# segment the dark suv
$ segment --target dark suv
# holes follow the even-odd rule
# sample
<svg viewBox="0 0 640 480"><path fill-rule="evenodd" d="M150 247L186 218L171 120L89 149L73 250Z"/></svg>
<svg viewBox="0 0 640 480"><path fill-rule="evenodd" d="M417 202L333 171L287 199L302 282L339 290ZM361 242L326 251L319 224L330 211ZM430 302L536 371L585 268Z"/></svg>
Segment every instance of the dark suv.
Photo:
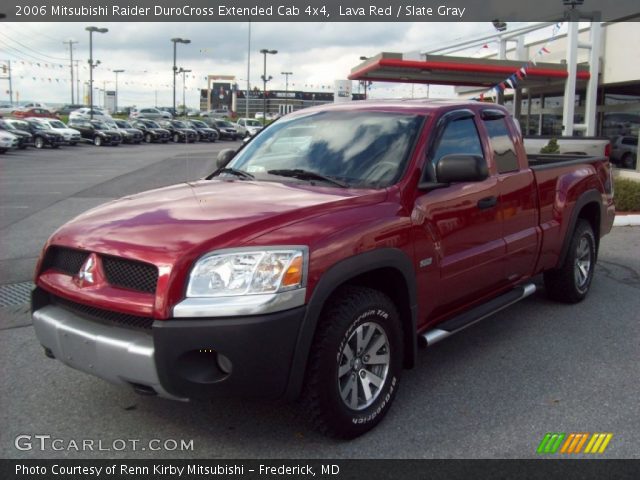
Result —
<svg viewBox="0 0 640 480"><path fill-rule="evenodd" d="M187 122L176 120L166 120L158 122L162 127L170 131L173 142L178 143L194 143L197 139L197 132L189 126Z"/></svg>
<svg viewBox="0 0 640 480"><path fill-rule="evenodd" d="M80 131L82 137L92 141L96 146L111 145L118 146L123 140L122 135L117 131L112 129L104 122L97 120L90 120L75 118L69 120L69 126L79 131Z"/></svg>
<svg viewBox="0 0 640 480"><path fill-rule="evenodd" d="M33 137L33 143L36 149L41 149L48 145L53 148L57 148L64 143L64 136L44 126L40 123L34 120L30 121L14 119L6 119L5 122L18 129L30 133Z"/></svg>
<svg viewBox="0 0 640 480"><path fill-rule="evenodd" d="M142 131L144 140L147 143L157 142L166 143L171 139L171 133L168 129L162 128L155 120L139 119L131 122L132 127Z"/></svg>

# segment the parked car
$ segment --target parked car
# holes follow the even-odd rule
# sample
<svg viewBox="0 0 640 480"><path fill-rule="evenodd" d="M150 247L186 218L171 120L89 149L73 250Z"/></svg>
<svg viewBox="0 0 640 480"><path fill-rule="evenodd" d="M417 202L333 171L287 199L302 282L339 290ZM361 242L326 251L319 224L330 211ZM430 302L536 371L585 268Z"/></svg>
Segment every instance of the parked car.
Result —
<svg viewBox="0 0 640 480"><path fill-rule="evenodd" d="M52 148L58 148L64 144L64 137L60 134L43 126L40 122L31 120L31 121L9 118L4 121L18 129L30 133L33 137L34 148L41 149L49 145Z"/></svg>
<svg viewBox="0 0 640 480"><path fill-rule="evenodd" d="M131 110L130 115L130 119L150 119L154 120L165 119L169 119L173 118L170 112L162 111L156 108L136 108Z"/></svg>
<svg viewBox="0 0 640 480"><path fill-rule="evenodd" d="M124 120L118 119L114 119L113 121L109 121L105 122L112 130L116 130L122 135L123 139L123 143L132 144L140 144L143 140L143 133L141 129L135 128L128 122Z"/></svg>
<svg viewBox="0 0 640 480"><path fill-rule="evenodd" d="M209 127L205 122L198 120L192 119L185 122L189 128L193 129L197 132L197 136L196 141L205 141L214 142L218 140L219 136L218 131L214 129Z"/></svg>
<svg viewBox="0 0 640 480"><path fill-rule="evenodd" d="M8 116L12 114L17 108L17 107L12 105L8 103L0 103L0 116Z"/></svg>
<svg viewBox="0 0 640 480"><path fill-rule="evenodd" d="M58 119L58 116L52 112L48 110L43 108L34 107L32 108L15 110L12 115L16 118L49 118Z"/></svg>
<svg viewBox="0 0 640 480"><path fill-rule="evenodd" d="M33 118L27 120L33 120L38 122L47 128L51 129L58 133L62 135L65 143L69 145L74 146L81 141L81 136L80 132L76 129L70 128L66 125L60 120L55 119L39 118Z"/></svg>
<svg viewBox="0 0 640 480"><path fill-rule="evenodd" d="M241 135L236 128L234 128L232 124L226 120L212 119L211 122L211 127L217 130L219 134L220 139L236 140L241 137Z"/></svg>
<svg viewBox="0 0 640 480"><path fill-rule="evenodd" d="M92 109L88 107L84 107L73 111L69 114L69 120L75 119L91 120L91 119L103 121L112 120L112 118L110 114L104 110L95 107Z"/></svg>
<svg viewBox="0 0 640 480"><path fill-rule="evenodd" d="M171 107L158 107L158 111L159 110L164 113L162 118L169 119L171 119L177 117L180 113L173 108ZM165 115L168 113L170 115Z"/></svg>
<svg viewBox="0 0 640 480"><path fill-rule="evenodd" d="M624 168L635 169L636 167L638 152L638 135L633 136L629 135L617 136L612 143L611 160L614 164L618 165Z"/></svg>
<svg viewBox="0 0 640 480"><path fill-rule="evenodd" d="M0 130L0 154L3 154L12 149L18 148L19 141L17 136L14 135L8 131L4 130Z"/></svg>
<svg viewBox="0 0 640 480"><path fill-rule="evenodd" d="M5 120L0 119L0 130L2 130L12 134L18 139L18 143L17 147L20 149L25 149L29 146L33 146L33 135L27 131L16 128L15 126Z"/></svg>
<svg viewBox="0 0 640 480"><path fill-rule="evenodd" d="M534 277L542 273L548 297L572 304L587 298L594 275L600 241L611 230L615 215L611 167L606 156L560 155L526 157L519 130L505 107L477 102L397 101L316 106L294 113L262 132L239 151L227 149L219 153L216 171L204 179L141 193L92 209L59 228L45 244L36 269L32 305L33 327L45 354L69 366L138 391L173 399L242 396L292 399L302 394L306 415L322 433L351 439L372 429L386 416L400 387L403 369L415 367L419 345L428 347L535 293ZM306 131L306 149L286 148L287 139L295 138ZM465 385L450 384L452 395L466 395ZM279 143L282 154L274 154L270 147Z"/></svg>
<svg viewBox="0 0 640 480"><path fill-rule="evenodd" d="M143 132L143 138L146 143L158 142L163 143L167 143L171 138L171 133L168 129L163 128L155 121L147 119L139 119L131 122L133 127L139 129Z"/></svg>
<svg viewBox="0 0 640 480"><path fill-rule="evenodd" d="M75 129L79 130L82 137L90 141L96 146L112 145L117 147L123 140L123 136L116 130L112 130L103 120L90 120L79 118L69 119L69 125Z"/></svg>
<svg viewBox="0 0 640 480"><path fill-rule="evenodd" d="M62 107L58 108L53 111L59 116L66 115L68 115L72 114L70 113L81 108L85 108L85 106L80 104L67 104Z"/></svg>
<svg viewBox="0 0 640 480"><path fill-rule="evenodd" d="M263 121L265 118L264 112L256 112L254 116L255 119L258 120Z"/></svg>
<svg viewBox="0 0 640 480"><path fill-rule="evenodd" d="M205 111L200 113L200 116L204 118L209 118L211 119L216 118L220 119L228 117L231 113L230 111L222 109L217 109L215 110Z"/></svg>
<svg viewBox="0 0 640 480"><path fill-rule="evenodd" d="M48 110L52 111L51 110L46 104L39 102L30 102L20 106L19 108L25 110L33 108L39 108Z"/></svg>
<svg viewBox="0 0 640 480"><path fill-rule="evenodd" d="M243 137L249 135L253 136L260 132L263 128L263 124L258 120L250 118L241 118L235 123L244 129Z"/></svg>
<svg viewBox="0 0 640 480"><path fill-rule="evenodd" d="M193 129L189 127L187 123L179 120L160 120L159 125L163 128L170 130L172 141L176 143L180 142L185 143L192 143L197 141L197 132Z"/></svg>

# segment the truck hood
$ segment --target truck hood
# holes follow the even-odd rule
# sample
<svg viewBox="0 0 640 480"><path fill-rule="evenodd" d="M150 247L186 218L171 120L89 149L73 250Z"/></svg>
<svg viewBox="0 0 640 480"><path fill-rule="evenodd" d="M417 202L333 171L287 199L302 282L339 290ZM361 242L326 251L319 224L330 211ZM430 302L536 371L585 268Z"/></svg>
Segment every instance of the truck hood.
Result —
<svg viewBox="0 0 640 480"><path fill-rule="evenodd" d="M51 243L169 266L215 249L239 246L269 231L315 216L339 210L382 202L386 197L386 190L339 189L305 184L249 181L202 181L181 184L141 193L116 200L85 212L62 227L50 238Z"/></svg>

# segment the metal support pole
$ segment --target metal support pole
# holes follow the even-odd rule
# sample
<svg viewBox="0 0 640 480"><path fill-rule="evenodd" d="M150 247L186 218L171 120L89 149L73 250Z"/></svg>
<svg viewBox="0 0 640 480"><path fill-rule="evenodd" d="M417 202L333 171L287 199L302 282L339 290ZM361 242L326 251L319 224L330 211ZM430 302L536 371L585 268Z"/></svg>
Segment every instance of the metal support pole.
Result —
<svg viewBox="0 0 640 480"><path fill-rule="evenodd" d="M586 124L586 136L595 136L597 121L597 96L599 76L601 43L601 12L594 12L592 20L590 38L591 42L589 63L590 77L588 82L586 96L584 121Z"/></svg>
<svg viewBox="0 0 640 480"><path fill-rule="evenodd" d="M71 104L75 104L74 91L74 80L73 61L74 63L73 56L73 44L75 44L79 42L70 40L66 42L63 42L63 44L68 44L69 46L70 60L70 77L71 81L70 85L71 89Z"/></svg>
<svg viewBox="0 0 640 480"><path fill-rule="evenodd" d="M90 60L89 58L90 71L89 90L90 96L89 100L90 118L92 121L93 117L93 110L94 106L93 97L93 67L92 44L92 37L93 31L90 31L90 46L89 44L90 50Z"/></svg>
<svg viewBox="0 0 640 480"><path fill-rule="evenodd" d="M247 79L245 105L245 117L249 119L249 109L250 87L250 69L251 47L251 23L249 20L248 29L248 45L247 56L248 54L247 63Z"/></svg>
<svg viewBox="0 0 640 480"><path fill-rule="evenodd" d="M579 14L575 9L568 12L567 52L566 58L568 74L565 85L563 108L563 136L572 136L574 132L575 93L576 85L577 63L578 36L579 30Z"/></svg>
<svg viewBox="0 0 640 480"><path fill-rule="evenodd" d="M173 106L172 104L173 109L172 116L176 110L176 74L177 68L176 64L177 48L177 42L173 40L173 96Z"/></svg>
<svg viewBox="0 0 640 480"><path fill-rule="evenodd" d="M11 61L7 60L8 73L9 91L10 103L13 107L13 95L12 78L11 65Z"/></svg>
<svg viewBox="0 0 640 480"><path fill-rule="evenodd" d="M266 85L267 81L266 72L266 62L267 52L263 52L264 59L263 78L263 125L266 125Z"/></svg>

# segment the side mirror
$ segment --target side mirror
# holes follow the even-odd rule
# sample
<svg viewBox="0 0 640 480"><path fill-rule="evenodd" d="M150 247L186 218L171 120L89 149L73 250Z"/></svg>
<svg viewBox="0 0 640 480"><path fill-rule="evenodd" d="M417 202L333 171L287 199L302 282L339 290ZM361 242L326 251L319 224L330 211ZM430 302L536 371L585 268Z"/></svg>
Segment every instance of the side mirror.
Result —
<svg viewBox="0 0 640 480"><path fill-rule="evenodd" d="M476 155L467 155L454 154L447 155L440 159L436 166L436 178L439 183L470 182L476 182L484 180L488 177L488 171L486 163L483 157Z"/></svg>
<svg viewBox="0 0 640 480"><path fill-rule="evenodd" d="M236 153L235 149L224 149L219 152L216 162L217 169L224 168L232 159Z"/></svg>

